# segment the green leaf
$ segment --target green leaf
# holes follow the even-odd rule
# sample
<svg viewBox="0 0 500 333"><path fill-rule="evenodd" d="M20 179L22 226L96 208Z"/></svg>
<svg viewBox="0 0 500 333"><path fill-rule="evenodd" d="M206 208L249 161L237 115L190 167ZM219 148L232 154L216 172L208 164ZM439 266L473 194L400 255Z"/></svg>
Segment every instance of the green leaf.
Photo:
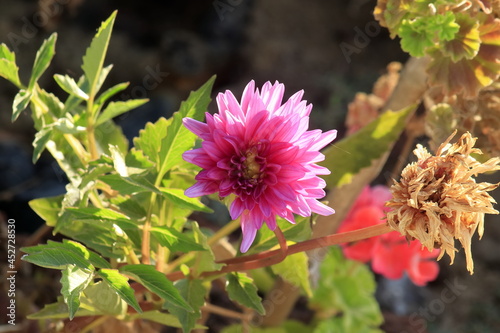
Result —
<svg viewBox="0 0 500 333"><path fill-rule="evenodd" d="M295 225L286 220L281 218L277 218L277 225L281 230L288 241L298 242L310 239L312 231L311 228L310 217L305 217L297 216ZM273 231L266 227L259 229L256 240L248 253L257 253L267 250L279 244Z"/></svg>
<svg viewBox="0 0 500 333"><path fill-rule="evenodd" d="M133 220L140 220L146 216L146 211L138 200L124 196L119 195L114 197L110 198L110 202L114 205L118 207L118 209L129 217Z"/></svg>
<svg viewBox="0 0 500 333"><path fill-rule="evenodd" d="M32 320L51 319L66 319L69 317L68 306L64 301L62 297L58 297L58 302L50 304L45 305L41 310L35 313L28 315L27 318ZM90 316L95 315L95 313L86 309L84 309L80 306L79 310L76 312L75 317L84 316Z"/></svg>
<svg viewBox="0 0 500 333"><path fill-rule="evenodd" d="M11 62L15 64L16 62L15 53L11 51L5 43L1 43L3 44L0 44L0 59L4 59Z"/></svg>
<svg viewBox="0 0 500 333"><path fill-rule="evenodd" d="M113 86L109 88L99 95L95 102L96 105L102 105L110 98L116 94L124 90L129 86L129 82L123 82L125 83L120 83Z"/></svg>
<svg viewBox="0 0 500 333"><path fill-rule="evenodd" d="M127 304L114 289L108 283L100 282L89 285L83 292L86 297L81 297L81 307L90 311L96 315L108 315L118 317L123 317L127 312Z"/></svg>
<svg viewBox="0 0 500 333"><path fill-rule="evenodd" d="M319 270L318 287L313 291L313 296L310 301L310 306L316 310L318 316L326 318L342 313L340 319L344 322L340 325L347 327L347 332L363 332L370 328L376 328L384 321L379 306L374 296L376 284L374 277L367 266L359 262L348 260L343 257L341 250L337 247L331 247L320 266Z"/></svg>
<svg viewBox="0 0 500 333"><path fill-rule="evenodd" d="M42 89L38 89L37 94L37 95L41 100L47 107L50 113L56 117L59 118L63 117L63 113L64 105L55 95L46 91Z"/></svg>
<svg viewBox="0 0 500 333"><path fill-rule="evenodd" d="M8 80L14 84L19 88L23 85L21 85L18 73L18 68L15 62L9 60L4 58L1 58L1 54L0 57L0 76ZM4 45L3 43L2 46Z"/></svg>
<svg viewBox="0 0 500 333"><path fill-rule="evenodd" d="M184 195L184 190L180 189L168 188L161 188L159 189L163 196L173 204L181 208L206 212L210 213L214 211L202 203L201 203L198 198L191 198Z"/></svg>
<svg viewBox="0 0 500 333"><path fill-rule="evenodd" d="M59 213L61 209L62 205L62 200L64 197L64 195L57 196L43 198L40 198L29 201L29 205L46 223L49 227L54 227L57 221Z"/></svg>
<svg viewBox="0 0 500 333"><path fill-rule="evenodd" d="M125 215L110 209L103 208L83 207L81 208L69 207L65 209L71 212L75 216L80 218L97 219L104 219L108 220L117 221L122 220L129 221L129 218Z"/></svg>
<svg viewBox="0 0 500 333"><path fill-rule="evenodd" d="M72 265L68 265L65 269L62 270L62 276L60 281L62 286L61 290L64 300L68 307L69 313L69 319L72 320L74 316L80 305L80 296L82 292L87 286L91 281L93 277L93 273L86 270L82 270L77 267Z"/></svg>
<svg viewBox="0 0 500 333"><path fill-rule="evenodd" d="M301 287L308 297L312 296L311 286L309 280L309 273L308 258L306 253L302 252L287 256L283 261L270 267L275 274L281 276L285 280L297 287Z"/></svg>
<svg viewBox="0 0 500 333"><path fill-rule="evenodd" d="M205 297L206 291L202 284L201 280L195 279L183 279L175 283L175 287L179 290L180 293L187 301L190 306L195 311L188 311L184 308L182 308L171 302L168 298L164 306L174 315L178 318L182 326L183 332L190 332L196 325L196 320L201 317L201 308L205 302Z"/></svg>
<svg viewBox="0 0 500 333"><path fill-rule="evenodd" d="M92 270L93 268L89 261L77 254L70 250L62 248L54 248L48 247L39 252L34 253L23 256L23 260L37 265L42 267L56 269L64 269L68 265L75 265L81 269ZM30 248L23 248L22 251L26 252L30 251Z"/></svg>
<svg viewBox="0 0 500 333"><path fill-rule="evenodd" d="M350 183L353 176L357 174L360 170L371 165L372 161L378 158L389 149L399 137L406 124L408 118L413 112L416 106L410 106L398 112L387 111L369 124L357 132L345 138L328 148L325 152L325 162L318 163L332 171L331 175L323 176L329 187L339 187L342 185Z"/></svg>
<svg viewBox="0 0 500 333"><path fill-rule="evenodd" d="M34 164L38 160L41 154L44 150L47 143L50 139L53 131L53 127L51 126L47 126L35 134L35 138L33 142L33 146L34 148L33 152L32 161Z"/></svg>
<svg viewBox="0 0 500 333"><path fill-rule="evenodd" d="M141 284L149 290L162 298L179 307L189 311L193 311L190 305L183 298L170 280L163 274L155 269L153 266L141 264L135 265L125 265L120 268L120 272L132 278Z"/></svg>
<svg viewBox="0 0 500 333"><path fill-rule="evenodd" d="M114 269L100 269L98 274L111 288L115 290L120 297L139 313L143 312L142 311L134 295L134 290L130 286L127 278Z"/></svg>
<svg viewBox="0 0 500 333"><path fill-rule="evenodd" d="M124 135L122 130L120 126L117 125L113 122L109 121L99 125L95 129L95 134L98 146L104 153L110 155L109 147L110 145L117 146L121 152L125 153L128 149L128 141Z"/></svg>
<svg viewBox="0 0 500 333"><path fill-rule="evenodd" d="M191 92L187 100L181 103L180 110L173 115L173 120L167 130L167 135L162 139L159 155L160 164L158 164L159 177L162 178L164 174L182 160L182 153L194 146L196 138L197 137L183 126L182 119L185 117L193 118L198 120L202 119L204 114L207 110L208 105L211 101L210 96L213 84L215 80L215 75L196 91Z"/></svg>
<svg viewBox="0 0 500 333"><path fill-rule="evenodd" d="M134 320L141 319L156 322L166 326L181 328L182 326L177 317L171 314L161 312L157 310L151 311L146 311L142 313L130 315L129 318L130 320ZM200 325L196 325L196 328L205 328Z"/></svg>
<svg viewBox="0 0 500 333"><path fill-rule="evenodd" d="M133 99L133 100L113 102L110 102L103 112L98 116L96 124L98 126L111 119L115 117L138 107L144 104L150 100L148 99Z"/></svg>
<svg viewBox="0 0 500 333"><path fill-rule="evenodd" d="M21 112L25 110L29 103L32 97L31 92L21 89L16 95L14 98L13 105L13 113L11 119L12 123L13 122L17 119Z"/></svg>
<svg viewBox="0 0 500 333"><path fill-rule="evenodd" d="M155 239L163 246L167 247L172 252L181 252L200 251L204 251L206 250L203 246L199 244L191 237L172 228L163 226L161 227L155 227L151 228L151 232Z"/></svg>
<svg viewBox="0 0 500 333"><path fill-rule="evenodd" d="M74 79L67 75L54 74L54 78L55 80L62 89L69 94L77 97L84 100L88 100L89 96L82 90L74 80Z"/></svg>
<svg viewBox="0 0 500 333"><path fill-rule="evenodd" d="M194 222L191 225L193 230L193 234L195 239L197 243L201 244L206 250L196 255L195 262L192 266L195 275L200 274L205 271L213 271L218 270L224 265L215 263L215 257L211 248L208 244L207 238L200 229L198 223Z"/></svg>
<svg viewBox="0 0 500 333"><path fill-rule="evenodd" d="M88 266L89 268L94 269L91 267L93 266L103 268L110 268L110 264L100 256L94 252L91 251L81 244L77 242L68 240L64 240L63 243L53 241L49 240L46 245L44 244L28 247L23 248L23 252L30 254L42 253L48 249L52 249L65 251L69 251L83 260L91 264L92 266Z"/></svg>
<svg viewBox="0 0 500 333"><path fill-rule="evenodd" d="M116 17L117 11L114 11L106 21L102 23L86 52L83 58L82 68L89 83L89 96L93 97L96 95L98 82L100 78L103 69L104 61L108 46L114 22Z"/></svg>
<svg viewBox="0 0 500 333"><path fill-rule="evenodd" d="M57 33L53 33L48 39L44 41L41 47L38 51L36 55L28 87L28 91L32 91L34 86L37 81L48 67L55 53L55 45L57 37Z"/></svg>
<svg viewBox="0 0 500 333"><path fill-rule="evenodd" d="M149 157L149 159L157 164L161 162L159 155L162 140L166 135L167 129L172 122L172 118L168 119L168 120L161 116L154 124L149 122L146 124L145 128L139 131L139 137L135 137L133 140L136 148L142 150L145 156Z"/></svg>
<svg viewBox="0 0 500 333"><path fill-rule="evenodd" d="M262 304L262 299L257 293L257 289L253 282L251 278L244 273L236 272L226 275L227 281L226 286L226 290L230 299L242 305L255 310L260 314L263 315L265 314L265 310Z"/></svg>

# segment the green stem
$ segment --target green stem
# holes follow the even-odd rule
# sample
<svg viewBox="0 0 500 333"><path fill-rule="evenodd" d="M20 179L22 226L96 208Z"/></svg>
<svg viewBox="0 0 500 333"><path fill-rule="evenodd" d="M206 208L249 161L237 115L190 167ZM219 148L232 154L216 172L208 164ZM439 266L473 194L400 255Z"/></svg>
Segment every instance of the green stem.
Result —
<svg viewBox="0 0 500 333"><path fill-rule="evenodd" d="M211 246L217 243L221 239L229 235L234 231L238 229L240 225L240 221L238 218L237 220L233 220L228 223L220 229L213 235L207 240L207 245ZM174 260L168 265L167 269L167 273L172 271L177 267L191 260L196 256L196 252L190 252L183 255Z"/></svg>

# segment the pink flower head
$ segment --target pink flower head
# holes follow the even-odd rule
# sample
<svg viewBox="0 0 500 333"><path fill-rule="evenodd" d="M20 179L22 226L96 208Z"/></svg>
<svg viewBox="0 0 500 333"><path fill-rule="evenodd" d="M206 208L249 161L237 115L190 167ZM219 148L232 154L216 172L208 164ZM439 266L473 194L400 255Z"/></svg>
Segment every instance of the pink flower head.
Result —
<svg viewBox="0 0 500 333"><path fill-rule="evenodd" d="M343 246L344 255L348 258L366 263L370 261L373 271L390 279L399 279L406 272L411 280L417 285L422 286L436 278L439 272L439 266L434 260L439 254L439 250L435 249L431 252L422 248L422 244L417 240L409 242L395 230L383 235L367 239L351 244L347 244ZM393 197L390 191L386 186L376 186L372 188L366 186L355 202L346 218L342 223L339 232L350 231L382 223L385 213L388 209L384 203Z"/></svg>
<svg viewBox="0 0 500 333"><path fill-rule="evenodd" d="M308 131L309 117L312 107L302 100L303 91L298 91L283 104L284 85L277 82L273 85L269 82L265 83L260 92L252 80L244 90L240 104L231 91L218 94L217 101L219 112L213 115L206 113L206 124L189 118L184 118L184 126L203 140L200 148L185 152L182 158L204 169L194 178L198 181L184 193L191 198L218 192L221 198L231 195L235 197L229 208L231 218L236 219L241 216L243 239L240 250L246 253L264 221L271 230L276 229L276 215L294 223L294 214L309 216L314 212L323 215L335 213L333 209L316 200L325 196L325 182L317 176L331 173L327 169L314 164L323 160L325 156L318 151L331 142L336 136L335 130L323 133L319 130Z"/></svg>

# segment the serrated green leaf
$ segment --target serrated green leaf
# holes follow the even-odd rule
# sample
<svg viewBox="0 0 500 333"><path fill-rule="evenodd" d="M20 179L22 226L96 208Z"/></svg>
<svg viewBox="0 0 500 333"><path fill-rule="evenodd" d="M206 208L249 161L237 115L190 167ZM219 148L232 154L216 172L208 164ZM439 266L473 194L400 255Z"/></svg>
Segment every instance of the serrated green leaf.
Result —
<svg viewBox="0 0 500 333"><path fill-rule="evenodd" d="M226 286L226 290L230 299L242 305L255 310L260 314L263 315L265 314L265 310L262 304L262 299L257 293L257 289L253 282L251 278L244 273L236 272L226 275L227 281Z"/></svg>
<svg viewBox="0 0 500 333"><path fill-rule="evenodd" d="M270 267L273 272L281 277L285 280L297 287L301 287L308 297L312 296L311 286L309 280L309 273L308 258L306 253L302 252L287 256L283 261Z"/></svg>
<svg viewBox="0 0 500 333"><path fill-rule="evenodd" d="M214 211L202 203L201 203L198 198L191 198L184 195L184 190L180 189L170 188L159 188L160 191L165 198L175 205L181 208L206 212L210 213Z"/></svg>
<svg viewBox="0 0 500 333"><path fill-rule="evenodd" d="M197 119L201 119L206 111L211 100L210 95L215 78L215 75L196 91L191 92L187 100L181 103L179 111L174 113L172 122L168 128L166 136L162 139L159 155L158 173L160 178L163 178L163 175L182 160L182 153L192 148L195 144L196 136L183 126L182 119L186 117Z"/></svg>
<svg viewBox="0 0 500 333"><path fill-rule="evenodd" d="M55 53L55 45L57 37L57 33L53 33L48 39L44 41L42 45L36 54L36 55L28 87L28 91L31 91L37 81L48 67Z"/></svg>
<svg viewBox="0 0 500 333"><path fill-rule="evenodd" d="M138 107L144 104L150 100L148 99L134 99L132 100L124 101L110 102L103 112L98 116L96 124L98 126L111 119L115 117Z"/></svg>
<svg viewBox="0 0 500 333"><path fill-rule="evenodd" d="M13 113L11 119L12 123L13 122L18 118L22 111L24 111L28 105L31 99L32 94L28 91L21 89L16 95L14 98L13 105Z"/></svg>
<svg viewBox="0 0 500 333"><path fill-rule="evenodd" d="M157 295L175 305L188 311L193 311L190 305L183 298L170 280L163 274L155 269L153 266L141 264L135 265L125 265L120 268L120 272L132 278Z"/></svg>
<svg viewBox="0 0 500 333"><path fill-rule="evenodd" d="M80 220L76 219L69 212L63 214L58 221L56 228L57 232L76 240L95 250L102 255L109 258L122 258L124 254L120 247L119 238L113 227L108 223L103 223L99 220ZM121 222L113 222L119 225L121 225Z"/></svg>
<svg viewBox="0 0 500 333"><path fill-rule="evenodd" d="M74 79L67 75L54 74L54 78L55 80L62 89L69 94L77 97L84 100L88 100L89 96L81 89L75 81Z"/></svg>
<svg viewBox="0 0 500 333"><path fill-rule="evenodd" d="M18 73L18 68L15 62L9 60L4 58L0 58L0 77L2 77L8 80L14 84L19 88L23 85L21 85Z"/></svg>
<svg viewBox="0 0 500 333"><path fill-rule="evenodd" d="M175 286L180 293L187 301L190 306L195 311L188 311L184 308L181 308L167 299L164 306L173 314L178 318L182 326L183 332L190 332L196 325L196 320L201 317L201 308L205 302L205 297L206 291L202 284L201 280L195 279L183 279L175 283Z"/></svg>
<svg viewBox="0 0 500 333"><path fill-rule="evenodd" d="M134 290L130 286L128 282L128 278L119 273L118 270L112 269L100 269L98 274L111 288L115 290L122 299L139 313L143 312L142 311L134 295Z"/></svg>
<svg viewBox="0 0 500 333"><path fill-rule="evenodd" d="M49 249L53 249L57 250L68 251L79 257L86 262L90 263L93 266L101 268L110 268L110 264L100 256L94 252L89 250L81 244L77 242L68 240L64 240L63 243L56 242L49 240L46 244L42 244L34 246L26 247L22 249L24 253L31 254L42 253ZM88 267L92 268L91 266Z"/></svg>
<svg viewBox="0 0 500 333"><path fill-rule="evenodd" d="M191 237L172 228L166 227L155 227L151 228L151 232L154 237L158 242L160 244L170 249L171 252L181 252L200 251L204 251L206 250L203 246L199 244Z"/></svg>
<svg viewBox="0 0 500 333"><path fill-rule="evenodd" d="M15 53L11 51L5 43L1 43L0 46L0 59L4 59L9 61L15 64L16 62Z"/></svg>
<svg viewBox="0 0 500 333"><path fill-rule="evenodd" d="M407 118L415 111L415 106L410 106L402 110L395 112L389 111L385 112L369 124L357 132L345 138L328 148L325 152L325 161L319 164L331 170L331 174L323 177L326 181L329 187L339 187L342 185L350 183L353 176L357 174L360 170L371 165L372 161L378 158L384 153L389 150L400 135L406 124Z"/></svg>
<svg viewBox="0 0 500 333"><path fill-rule="evenodd" d="M85 270L80 269L77 267L72 265L68 265L65 269L62 270L62 276L60 281L62 286L61 291L64 300L68 307L69 313L69 318L71 321L74 317L76 312L79 308L80 304L80 296L82 292L87 286L93 278L93 272Z"/></svg>
<svg viewBox="0 0 500 333"><path fill-rule="evenodd" d="M95 102L96 105L102 105L110 98L116 94L124 90L128 87L130 83L128 82L124 82L115 85L109 88L99 95Z"/></svg>
<svg viewBox="0 0 500 333"><path fill-rule="evenodd" d="M60 195L58 196L48 197L44 198L40 198L29 201L29 206L45 221L47 225L53 227L57 223L58 215L62 207L62 201L65 195Z"/></svg>
<svg viewBox="0 0 500 333"><path fill-rule="evenodd" d="M89 83L89 96L93 97L96 95L98 82L103 69L104 61L108 46L114 22L116 17L117 11L114 11L108 19L102 23L86 52L83 58L82 68Z"/></svg>
<svg viewBox="0 0 500 333"><path fill-rule="evenodd" d="M168 119L161 117L154 124L149 122L146 124L145 128L139 131L139 136L133 139L135 147L143 151L144 155L148 157L152 162L159 164L160 160L158 154L159 154L162 140L166 135L167 129L172 122L172 118Z"/></svg>
<svg viewBox="0 0 500 333"><path fill-rule="evenodd" d="M27 255L23 257L23 260L29 262L33 264L47 268L62 269L67 265L71 265L73 264L83 269L92 269L92 267L88 261L72 252L65 249L48 248L41 252L36 253Z"/></svg>

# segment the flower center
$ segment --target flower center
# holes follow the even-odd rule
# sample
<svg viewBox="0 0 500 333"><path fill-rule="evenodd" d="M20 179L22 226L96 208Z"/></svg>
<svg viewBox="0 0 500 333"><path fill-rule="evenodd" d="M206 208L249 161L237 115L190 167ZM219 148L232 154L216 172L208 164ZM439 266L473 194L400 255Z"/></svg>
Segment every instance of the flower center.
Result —
<svg viewBox="0 0 500 333"><path fill-rule="evenodd" d="M258 156L256 151L254 150L256 149L252 149L246 152L246 158L243 162L243 174L246 179L258 179L260 175L261 168L261 164L255 160L258 159L262 159L262 158Z"/></svg>
<svg viewBox="0 0 500 333"><path fill-rule="evenodd" d="M258 196L262 189L261 185L266 175L265 169L267 164L266 159L259 154L261 146L256 145L231 158L231 169L229 173L230 178L234 181L233 188L239 196L243 194Z"/></svg>

